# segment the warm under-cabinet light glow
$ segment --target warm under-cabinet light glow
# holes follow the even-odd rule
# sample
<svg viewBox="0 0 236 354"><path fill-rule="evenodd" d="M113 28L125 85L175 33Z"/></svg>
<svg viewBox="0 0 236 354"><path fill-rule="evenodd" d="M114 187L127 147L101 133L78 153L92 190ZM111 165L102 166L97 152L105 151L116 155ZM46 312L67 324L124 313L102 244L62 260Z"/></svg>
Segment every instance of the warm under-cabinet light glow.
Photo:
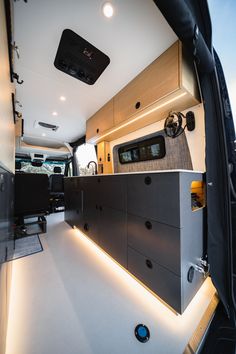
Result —
<svg viewBox="0 0 236 354"><path fill-rule="evenodd" d="M135 122L154 112L179 99L187 94L188 93L184 92L167 101L153 108L142 113L131 120L113 129L101 136L99 136L96 140L95 138L93 142L97 142L97 141L102 139L107 136Z"/></svg>
<svg viewBox="0 0 236 354"><path fill-rule="evenodd" d="M126 293L132 296L135 303L138 302L144 306L151 306L153 310L158 311L161 315L165 324L173 329L172 326L176 325L176 322L181 321L181 325L188 326L188 322L193 321L194 318L197 318L197 313L200 312L202 306L207 297L212 298L215 293L215 289L209 277L205 281L181 316L178 314L165 303L161 299L134 276L111 257L93 241L89 238L75 226L73 226L75 233L84 244L88 247L90 251L94 252L98 258L97 258L96 262L100 260L100 266L104 267L104 271L115 272L114 277L115 275L120 282L120 286L125 288Z"/></svg>
<svg viewBox="0 0 236 354"><path fill-rule="evenodd" d="M105 2L102 8L103 13L105 17L110 18L112 17L114 13L114 9L111 3L110 2L106 2L106 4Z"/></svg>

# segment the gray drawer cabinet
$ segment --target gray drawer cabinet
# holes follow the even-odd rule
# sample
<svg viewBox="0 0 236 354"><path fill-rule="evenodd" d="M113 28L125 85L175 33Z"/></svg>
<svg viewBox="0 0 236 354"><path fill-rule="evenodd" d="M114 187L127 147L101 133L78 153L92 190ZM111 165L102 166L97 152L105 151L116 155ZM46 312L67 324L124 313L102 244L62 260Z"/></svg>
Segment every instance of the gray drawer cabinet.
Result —
<svg viewBox="0 0 236 354"><path fill-rule="evenodd" d="M154 261L129 247L128 250L128 270L144 283L144 284L154 292L161 298L164 299L165 302L179 313L182 313L181 302L181 278L175 274L169 271L165 268L154 262Z"/></svg>
<svg viewBox="0 0 236 354"><path fill-rule="evenodd" d="M65 219L70 225L79 227L86 235L92 239L110 255L177 312L182 313L188 305L204 280L203 275L194 271L194 275L190 282L189 268L198 264L203 252L203 208L193 211L191 197L191 181L202 181L202 173L179 171L165 172L116 175L65 178L65 192L66 206Z"/></svg>
<svg viewBox="0 0 236 354"><path fill-rule="evenodd" d="M128 235L128 245L145 255L147 255L156 262L162 265L171 271L180 276L181 274L181 265L180 242L180 229L168 225L162 224L147 218L141 218L141 217L128 214L128 221L127 225Z"/></svg>
<svg viewBox="0 0 236 354"><path fill-rule="evenodd" d="M128 213L131 214L152 219L164 223L178 227L180 226L180 216L179 212L180 200L178 190L178 181L179 173L158 173L156 174L136 174L128 176L127 191L128 191L127 198L127 203Z"/></svg>

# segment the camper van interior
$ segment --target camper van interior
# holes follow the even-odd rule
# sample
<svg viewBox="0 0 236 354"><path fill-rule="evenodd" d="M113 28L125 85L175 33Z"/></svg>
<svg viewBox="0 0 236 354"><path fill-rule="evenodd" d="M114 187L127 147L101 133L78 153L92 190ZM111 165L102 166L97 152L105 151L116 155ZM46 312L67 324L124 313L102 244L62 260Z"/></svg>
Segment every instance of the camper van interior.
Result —
<svg viewBox="0 0 236 354"><path fill-rule="evenodd" d="M220 61L212 45L210 16L206 0L113 0L109 2L98 0L0 0L0 310L0 354L146 354L236 353L235 273L234 209L236 173L235 134L226 85Z"/></svg>

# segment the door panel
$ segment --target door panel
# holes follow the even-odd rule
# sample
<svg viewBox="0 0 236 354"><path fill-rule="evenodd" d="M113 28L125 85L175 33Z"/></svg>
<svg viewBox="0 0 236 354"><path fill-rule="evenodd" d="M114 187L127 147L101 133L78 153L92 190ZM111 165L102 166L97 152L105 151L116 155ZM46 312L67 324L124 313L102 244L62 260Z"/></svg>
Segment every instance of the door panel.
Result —
<svg viewBox="0 0 236 354"><path fill-rule="evenodd" d="M120 211L110 208L103 206L105 207L101 207L99 218L99 242L101 247L118 262L125 267L127 267L127 245L126 222L126 215L124 212Z"/></svg>

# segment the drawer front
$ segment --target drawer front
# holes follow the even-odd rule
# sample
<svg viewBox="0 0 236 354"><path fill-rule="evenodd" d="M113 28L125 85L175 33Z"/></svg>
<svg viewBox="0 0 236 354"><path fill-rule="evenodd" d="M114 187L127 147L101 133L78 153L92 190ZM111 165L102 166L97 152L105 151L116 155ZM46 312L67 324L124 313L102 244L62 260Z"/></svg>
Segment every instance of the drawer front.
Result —
<svg viewBox="0 0 236 354"><path fill-rule="evenodd" d="M139 216L149 218L156 221L177 227L180 227L180 213L179 190L179 174L173 172L171 173L145 174L127 176L127 205L128 213Z"/></svg>
<svg viewBox="0 0 236 354"><path fill-rule="evenodd" d="M181 278L164 268L159 265L153 261L132 249L133 248L128 247L128 270L133 274L164 301L176 311L181 314Z"/></svg>
<svg viewBox="0 0 236 354"><path fill-rule="evenodd" d="M180 276L181 274L180 247L180 234L181 230L177 228L156 222L152 220L135 216L128 214L128 244L133 248L145 255L147 255L156 262L161 265Z"/></svg>

